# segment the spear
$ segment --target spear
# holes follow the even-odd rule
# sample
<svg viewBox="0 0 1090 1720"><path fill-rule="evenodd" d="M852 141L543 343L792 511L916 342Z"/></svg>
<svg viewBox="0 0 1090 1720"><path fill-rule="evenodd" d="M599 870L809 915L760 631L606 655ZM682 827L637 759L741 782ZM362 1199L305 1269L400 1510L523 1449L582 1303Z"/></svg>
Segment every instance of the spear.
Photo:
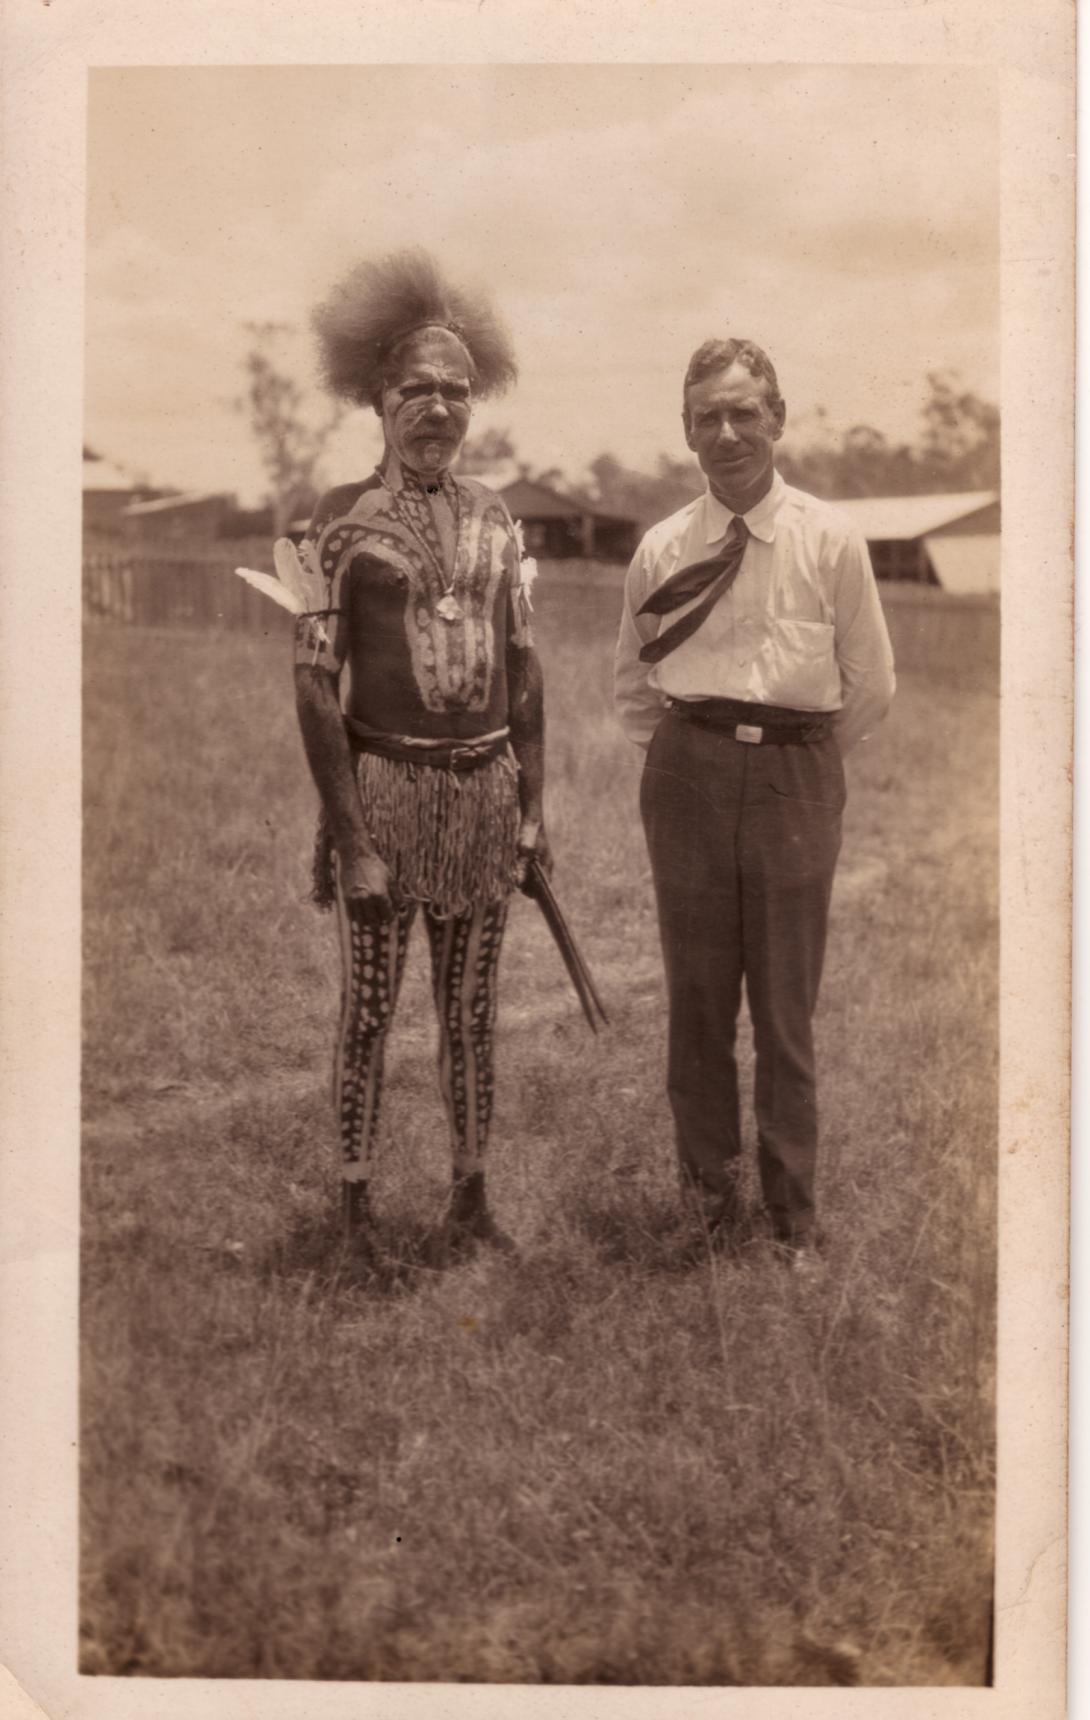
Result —
<svg viewBox="0 0 1090 1720"><path fill-rule="evenodd" d="M591 1030L597 1035L599 1022L608 1025L608 1017L592 978L560 909L550 883L536 854L529 858L522 888L526 894L537 902L559 950Z"/></svg>

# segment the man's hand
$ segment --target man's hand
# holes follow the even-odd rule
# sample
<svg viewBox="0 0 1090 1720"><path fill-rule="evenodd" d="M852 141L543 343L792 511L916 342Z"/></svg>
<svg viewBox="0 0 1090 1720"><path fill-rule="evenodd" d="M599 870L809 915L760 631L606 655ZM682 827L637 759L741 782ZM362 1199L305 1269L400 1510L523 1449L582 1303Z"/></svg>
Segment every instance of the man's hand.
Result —
<svg viewBox="0 0 1090 1720"><path fill-rule="evenodd" d="M538 818L523 817L518 834L518 855L516 873L516 881L518 889L525 890L528 865L531 858L536 857L546 875L551 877L554 865L552 853L544 825Z"/></svg>
<svg viewBox="0 0 1090 1720"><path fill-rule="evenodd" d="M347 910L350 916L370 925L380 925L388 922L397 910L396 892L391 887L388 868L377 854L354 857L348 864L342 862L340 870L341 885Z"/></svg>

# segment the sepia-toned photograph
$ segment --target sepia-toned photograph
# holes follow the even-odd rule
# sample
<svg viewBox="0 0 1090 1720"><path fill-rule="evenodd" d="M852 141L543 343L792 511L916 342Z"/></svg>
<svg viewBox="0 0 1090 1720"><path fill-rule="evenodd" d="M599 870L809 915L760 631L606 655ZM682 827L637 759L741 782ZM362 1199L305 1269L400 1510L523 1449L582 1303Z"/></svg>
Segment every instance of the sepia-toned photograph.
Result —
<svg viewBox="0 0 1090 1720"><path fill-rule="evenodd" d="M119 1677L721 1687L988 1686L993 1676L997 1171L1000 516L998 98L993 74L963 66L656 65L93 68L89 75L82 549L84 817L80 1355L80 1672Z"/></svg>

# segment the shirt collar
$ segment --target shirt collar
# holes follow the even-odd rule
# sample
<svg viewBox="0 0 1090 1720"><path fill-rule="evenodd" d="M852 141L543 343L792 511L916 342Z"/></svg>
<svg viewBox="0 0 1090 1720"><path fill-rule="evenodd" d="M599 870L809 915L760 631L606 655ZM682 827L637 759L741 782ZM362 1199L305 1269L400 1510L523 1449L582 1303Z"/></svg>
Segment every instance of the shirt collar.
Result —
<svg viewBox="0 0 1090 1720"><path fill-rule="evenodd" d="M751 535L766 543L771 543L775 535L776 519L786 486L778 471L774 471L772 485L764 497L742 517ZM710 544L726 535L734 516L708 488L704 496L706 541Z"/></svg>

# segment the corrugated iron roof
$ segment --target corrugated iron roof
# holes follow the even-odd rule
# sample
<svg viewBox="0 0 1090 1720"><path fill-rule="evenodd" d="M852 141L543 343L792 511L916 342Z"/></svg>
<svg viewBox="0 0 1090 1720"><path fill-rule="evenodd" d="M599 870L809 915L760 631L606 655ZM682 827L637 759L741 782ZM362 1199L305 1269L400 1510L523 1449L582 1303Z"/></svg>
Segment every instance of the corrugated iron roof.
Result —
<svg viewBox="0 0 1090 1720"><path fill-rule="evenodd" d="M882 497L865 497L842 499L831 503L869 540L914 540L993 505L999 499L996 491Z"/></svg>
<svg viewBox="0 0 1090 1720"><path fill-rule="evenodd" d="M572 520L589 516L604 522L632 524L630 517L604 512L591 501L577 495L565 495L549 486L529 479L520 478L502 488L499 492L513 518L547 519L551 518Z"/></svg>
<svg viewBox="0 0 1090 1720"><path fill-rule="evenodd" d="M193 492L175 494L148 501L131 504L123 510L126 516L144 516L210 501L226 499L222 492Z"/></svg>
<svg viewBox="0 0 1090 1720"><path fill-rule="evenodd" d="M569 519L590 511L586 505L572 498L564 496L550 487L521 477L499 491L510 512L516 517L531 516L537 518L560 518Z"/></svg>
<svg viewBox="0 0 1090 1720"><path fill-rule="evenodd" d="M132 477L110 461L101 457L84 457L82 468L82 491L117 492L133 492L141 488L135 482Z"/></svg>

